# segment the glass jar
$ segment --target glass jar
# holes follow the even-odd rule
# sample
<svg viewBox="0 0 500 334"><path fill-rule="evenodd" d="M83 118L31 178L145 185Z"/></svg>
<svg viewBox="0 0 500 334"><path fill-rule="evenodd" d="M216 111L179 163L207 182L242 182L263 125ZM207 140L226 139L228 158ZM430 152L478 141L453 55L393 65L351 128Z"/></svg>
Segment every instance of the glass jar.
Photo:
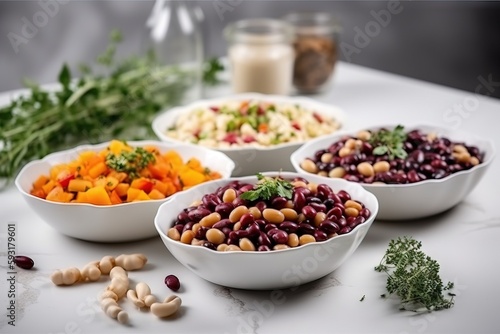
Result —
<svg viewBox="0 0 500 334"><path fill-rule="evenodd" d="M269 94L287 95L291 92L292 84L292 74L294 55L292 44L293 31L290 25L283 21L270 19L251 19L238 21L227 26L224 31L225 36L228 43L228 53L231 75L231 84L233 91L237 93L250 92Z"/></svg>
<svg viewBox="0 0 500 334"><path fill-rule="evenodd" d="M293 74L293 84L295 88L299 93L312 94L323 92L328 88L332 80L334 69L338 56L337 46L340 27L331 14L327 13L291 13L283 19L294 27L295 35L294 43L295 55Z"/></svg>
<svg viewBox="0 0 500 334"><path fill-rule="evenodd" d="M148 34L149 39L147 47L149 51L153 51L156 60L160 66L171 66L182 71L182 84L183 90L178 92L183 94L181 103L186 103L201 98L203 94L203 43L200 25L200 13L201 9L189 1L156 0L153 9L147 22Z"/></svg>

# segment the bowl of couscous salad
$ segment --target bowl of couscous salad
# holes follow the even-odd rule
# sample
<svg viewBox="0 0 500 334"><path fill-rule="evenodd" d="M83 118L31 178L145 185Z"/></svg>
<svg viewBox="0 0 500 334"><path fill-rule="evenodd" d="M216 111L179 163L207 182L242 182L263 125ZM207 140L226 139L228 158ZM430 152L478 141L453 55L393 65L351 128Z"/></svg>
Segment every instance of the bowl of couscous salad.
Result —
<svg viewBox="0 0 500 334"><path fill-rule="evenodd" d="M155 133L162 141L198 145L223 152L236 163L233 176L253 175L261 171L280 170L287 171L294 170L290 162L290 155L300 146L309 140L334 133L345 127L345 113L334 105L321 103L310 98L269 95L246 93L199 101L167 110L157 116L151 124Z"/></svg>

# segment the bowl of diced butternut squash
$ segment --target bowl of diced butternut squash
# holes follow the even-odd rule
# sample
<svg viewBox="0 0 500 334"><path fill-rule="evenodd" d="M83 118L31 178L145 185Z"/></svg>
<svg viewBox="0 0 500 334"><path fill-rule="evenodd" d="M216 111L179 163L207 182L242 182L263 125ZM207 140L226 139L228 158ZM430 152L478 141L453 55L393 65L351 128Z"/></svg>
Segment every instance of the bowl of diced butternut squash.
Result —
<svg viewBox="0 0 500 334"><path fill-rule="evenodd" d="M32 161L24 166L16 178L15 184L31 208L48 224L63 234L79 239L96 242L122 242L146 239L158 235L154 226L154 218L159 206L177 193L202 183L230 177L235 167L234 162L223 153L194 145L175 144L156 141L112 141L95 145L84 145L68 150L50 154L39 160Z"/></svg>

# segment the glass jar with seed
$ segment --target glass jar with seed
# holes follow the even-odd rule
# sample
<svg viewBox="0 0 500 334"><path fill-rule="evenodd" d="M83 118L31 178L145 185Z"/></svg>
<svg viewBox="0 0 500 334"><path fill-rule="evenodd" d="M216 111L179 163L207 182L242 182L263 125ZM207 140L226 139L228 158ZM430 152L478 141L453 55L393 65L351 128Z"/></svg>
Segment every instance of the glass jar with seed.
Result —
<svg viewBox="0 0 500 334"><path fill-rule="evenodd" d="M298 93L305 94L314 94L323 92L329 85L332 79L334 69L338 56L337 45L340 26L330 13L293 13L285 16L285 20L294 27L295 35L294 43L295 53L293 76L293 84Z"/></svg>

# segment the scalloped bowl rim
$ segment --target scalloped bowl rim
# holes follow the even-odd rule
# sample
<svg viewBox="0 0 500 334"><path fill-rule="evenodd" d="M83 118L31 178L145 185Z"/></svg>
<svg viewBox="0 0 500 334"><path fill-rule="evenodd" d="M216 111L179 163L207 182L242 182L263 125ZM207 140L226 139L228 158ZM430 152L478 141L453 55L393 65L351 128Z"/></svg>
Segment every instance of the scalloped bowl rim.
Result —
<svg viewBox="0 0 500 334"><path fill-rule="evenodd" d="M252 99L261 101L274 100L315 106L319 109L318 113L334 117L336 121L340 123L340 128L333 133L337 133L346 127L347 121L347 117L344 111L337 106L325 103L306 97L300 97L280 95L269 95L258 93L241 93L227 96L198 100L182 106L177 106L166 110L157 115L152 122L152 128L156 135L162 140L169 142L183 143L192 145L196 144L185 142L175 138L170 137L165 134L165 124L173 124L176 120L179 114L196 108L227 102ZM314 138L305 140L272 145L268 147L260 146L224 147L207 147L222 152L247 151L269 151L278 150L284 148L303 145L304 143L332 134L325 134Z"/></svg>
<svg viewBox="0 0 500 334"><path fill-rule="evenodd" d="M455 135L449 136L448 134L453 133L453 134L462 135L470 139L473 139L484 144L483 150L486 154L483 162L467 170L463 170L449 175L441 179L433 179L421 181L413 183L401 184L379 184L357 183L368 189L377 188L383 188L387 189L396 188L408 188L421 186L434 183L444 183L453 179L461 175L465 175L474 173L479 170L488 167L492 162L496 154L496 150L493 141L462 131L458 131L451 128L424 124L412 125L404 128L410 131L416 129L424 130L428 129L432 130L441 131L448 133L446 136L450 138ZM290 157L292 164L297 171L303 173L310 175L317 175L308 172L301 168L297 157L308 150L311 146L315 146L319 143L328 142L333 143L346 135L352 135L362 130L376 130L382 128L386 128L390 129L394 127L394 124L390 125L385 124L365 127L356 130L340 131L334 134L314 139L297 149ZM326 179L329 177L320 176ZM466 144L467 142L463 140Z"/></svg>
<svg viewBox="0 0 500 334"><path fill-rule="evenodd" d="M236 254L239 256L268 256L271 254L298 252L305 248L311 247L315 247L334 242L340 238L349 238L351 233L357 233L359 227L363 225L371 225L376 218L379 208L378 200L373 194L364 189L359 184L351 183L345 180L337 179L330 179L349 186L350 187L358 188L357 191L362 193L373 202L374 207L370 209L371 215L364 223L357 226L348 233L336 236L321 242L314 242L296 247L265 252L257 252L231 251L219 252L211 250L207 248L183 243L169 238L160 226L159 218L162 211L170 202L179 201L179 197L171 198L160 206L155 217L155 225L158 232L162 239L166 240L170 243L185 249L187 251L193 251L208 252L211 254L217 254L217 256L233 256ZM191 188L182 193L182 197L188 197L193 193L197 193L201 187L210 187L215 183L223 182L224 181L228 183L234 180L238 180L243 182L256 179L256 176L245 176L243 177L236 177L223 180L214 180ZM263 172L262 175L281 175L286 178L287 177L301 176L306 178L311 175L305 175L298 172Z"/></svg>
<svg viewBox="0 0 500 334"><path fill-rule="evenodd" d="M91 207L100 210L107 210L113 208L126 207L126 206L156 203L162 203L173 198L177 193L163 199L128 202L110 205L99 205L88 203L71 203L48 201L33 195L26 191L21 184L21 180L26 176L25 174L34 166L47 163L52 166L55 164L51 160L60 160L61 164L72 160L67 158L74 155L75 159L81 151L99 151L109 145L110 141L94 144L84 144L68 149L51 153L39 159L28 162L19 172L15 179L15 185L22 194L43 203L48 203L51 205ZM208 154L215 154L221 159L227 160L227 177L221 170L222 178L229 178L235 167L235 163L222 152L213 151L202 147L180 143L172 143L155 140L139 140L137 141L125 141L133 147L152 145L164 150L167 149L173 149L183 147L187 147L206 152ZM56 159L62 157L65 159Z"/></svg>

